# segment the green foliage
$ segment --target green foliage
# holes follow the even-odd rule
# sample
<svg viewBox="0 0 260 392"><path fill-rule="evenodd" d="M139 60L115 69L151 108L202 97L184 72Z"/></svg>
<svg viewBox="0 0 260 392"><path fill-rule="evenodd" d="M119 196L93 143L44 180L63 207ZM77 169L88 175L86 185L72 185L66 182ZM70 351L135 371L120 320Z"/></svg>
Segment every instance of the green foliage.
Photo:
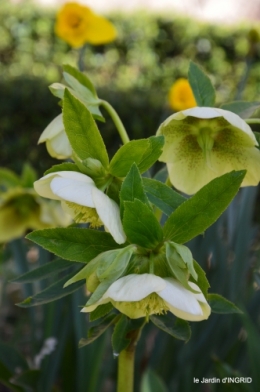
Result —
<svg viewBox="0 0 260 392"><path fill-rule="evenodd" d="M192 239L197 235L201 234L211 225L215 222L217 218L221 215L238 191L246 172L244 171L233 172L226 174L211 181L200 190L192 197L180 205L169 217L164 226L164 235L166 240L171 240L178 243L184 243Z"/></svg>
<svg viewBox="0 0 260 392"><path fill-rule="evenodd" d="M232 313L242 313L241 310L230 301L218 294L208 294L208 301L213 313L227 314Z"/></svg>
<svg viewBox="0 0 260 392"><path fill-rule="evenodd" d="M163 238L163 234L162 229L154 214L148 206L137 199L135 199L134 202L125 202L124 204L123 227L128 239L131 243L136 244L148 249L153 249L157 247Z"/></svg>
<svg viewBox="0 0 260 392"><path fill-rule="evenodd" d="M66 132L71 145L78 157L82 160L89 158L98 159L104 167L107 167L109 162L105 145L95 122L89 110L66 89L65 89L63 105L63 119Z"/></svg>
<svg viewBox="0 0 260 392"><path fill-rule="evenodd" d="M76 228L73 227L69 228L60 228L40 230L35 231L26 236L27 238L60 257L64 257L68 260L84 263L88 262L101 253L111 249L116 249L120 247L113 239L109 233L95 231L90 229Z"/></svg>
<svg viewBox="0 0 260 392"><path fill-rule="evenodd" d="M146 171L147 171L158 159L162 152L162 148L164 144L164 137L160 136L156 137L154 136L147 139L133 140L122 146L116 153L112 159L110 163L110 173L117 177L125 177L134 163L136 164L141 174Z"/></svg>
<svg viewBox="0 0 260 392"><path fill-rule="evenodd" d="M142 318L136 319L131 319L125 316L126 315L121 315L120 319L116 323L112 337L112 341L113 351L116 356L123 350L127 348L131 340L129 335L133 331L138 330L144 326L145 321L146 320Z"/></svg>
<svg viewBox="0 0 260 392"><path fill-rule="evenodd" d="M235 102L231 102L225 103L220 106L221 108L222 109L230 111L238 115L243 119L247 119L252 116L255 111L260 108L260 102L256 102L238 101L233 101Z"/></svg>
<svg viewBox="0 0 260 392"><path fill-rule="evenodd" d="M163 315L154 315L150 317L151 321L159 328L170 335L176 339L183 340L186 342L190 339L191 334L191 330L188 322L184 320L180 319L179 319L174 316L169 312L167 314Z"/></svg>
<svg viewBox="0 0 260 392"><path fill-rule="evenodd" d="M215 103L215 91L213 86L208 75L203 72L195 63L191 62L190 65L188 75L189 82L191 87L198 106L207 107L213 107Z"/></svg>
<svg viewBox="0 0 260 392"><path fill-rule="evenodd" d="M79 343L79 348L81 348L91 343L101 336L111 325L115 323L118 318L118 316L114 314L110 314L112 315L107 315L102 321L100 324L89 329L87 340L86 338L82 338Z"/></svg>
<svg viewBox="0 0 260 392"><path fill-rule="evenodd" d="M65 163L58 164L53 166L49 169L45 171L44 175L46 175L50 173L53 173L59 171L73 171L80 172L79 168L78 167L75 163L67 162L63 162Z"/></svg>
<svg viewBox="0 0 260 392"><path fill-rule="evenodd" d="M141 384L141 392L167 392L167 389L162 379L154 372L150 369L148 369L145 373L142 379Z"/></svg>

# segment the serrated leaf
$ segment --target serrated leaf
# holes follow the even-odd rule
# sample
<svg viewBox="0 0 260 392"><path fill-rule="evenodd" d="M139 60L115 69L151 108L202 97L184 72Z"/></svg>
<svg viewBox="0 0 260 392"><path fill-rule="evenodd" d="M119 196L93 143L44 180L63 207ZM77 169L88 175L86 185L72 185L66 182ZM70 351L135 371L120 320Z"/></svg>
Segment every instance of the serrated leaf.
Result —
<svg viewBox="0 0 260 392"><path fill-rule="evenodd" d="M63 162L65 163L58 164L53 166L49 169L45 171L44 175L48 175L46 174L62 171L69 171L80 172L79 168L78 167L75 163L67 162Z"/></svg>
<svg viewBox="0 0 260 392"><path fill-rule="evenodd" d="M65 130L71 145L78 157L82 160L89 158L91 158L99 160L105 168L109 165L109 161L106 148L100 133L94 120L88 108L77 99L66 89L65 89L63 105L63 119Z"/></svg>
<svg viewBox="0 0 260 392"><path fill-rule="evenodd" d="M33 282L38 280L42 280L67 269L75 265L75 262L68 261L68 260L59 259L47 263L24 274L12 279L12 282L23 283Z"/></svg>
<svg viewBox="0 0 260 392"><path fill-rule="evenodd" d="M237 306L230 301L218 294L208 294L207 299L213 313L226 314L239 313L243 313Z"/></svg>
<svg viewBox="0 0 260 392"><path fill-rule="evenodd" d="M201 189L192 197L180 205L169 217L164 226L164 234L165 240L171 240L178 243L184 243L190 240L196 236L203 233L206 229L214 223L227 207L238 191L241 184L246 173L246 171L233 171L213 180Z"/></svg>
<svg viewBox="0 0 260 392"><path fill-rule="evenodd" d="M178 193L173 190L169 187L161 182L153 179L147 178L142 178L143 184L146 195L151 203L153 204L168 216L180 206L183 202L187 200L187 199Z"/></svg>
<svg viewBox="0 0 260 392"><path fill-rule="evenodd" d="M129 172L123 182L121 187L120 194L120 205L121 215L123 215L124 205L124 201L129 201L133 202L136 198L145 204L149 204L148 199L145 194L143 186L142 178L136 165L137 164L133 164Z"/></svg>
<svg viewBox="0 0 260 392"><path fill-rule="evenodd" d="M57 300L66 296L74 292L86 283L84 281L80 281L73 284L68 287L63 288L64 284L68 279L71 275L75 274L75 270L74 273L66 276L49 286L47 288L33 296L29 297L22 302L15 304L18 306L24 308L41 305Z"/></svg>
<svg viewBox="0 0 260 392"><path fill-rule="evenodd" d="M35 231L27 235L27 238L60 257L72 261L87 263L101 253L111 249L116 249L121 248L113 239L109 233L89 229L70 227L68 228L60 228L40 230Z"/></svg>
<svg viewBox="0 0 260 392"><path fill-rule="evenodd" d="M109 313L114 309L113 305L110 303L106 303L108 304L103 304L99 306L94 310L91 313L90 311L89 317L90 321L94 321L100 318L105 316Z"/></svg>
<svg viewBox="0 0 260 392"><path fill-rule="evenodd" d="M162 149L164 144L164 136L154 136L147 139L133 140L128 143L124 145L119 149L111 160L109 170L111 174L117 177L125 177L134 163L136 164L140 172L142 173L149 169L156 161L162 153Z"/></svg>
<svg viewBox="0 0 260 392"><path fill-rule="evenodd" d="M153 249L162 241L163 237L163 233L160 225L155 216L149 207L140 201L135 198L134 202L124 202L125 211L124 209L123 224L124 230L130 242L132 243L148 249Z"/></svg>
<svg viewBox="0 0 260 392"><path fill-rule="evenodd" d="M167 389L162 379L154 372L150 369L148 369L144 374L141 384L141 388L140 392L167 392Z"/></svg>
<svg viewBox="0 0 260 392"><path fill-rule="evenodd" d="M88 338L86 339L84 338L80 339L79 346L79 348L81 348L91 343L97 339L99 337L116 321L118 317L118 315L112 314L104 318L100 324L89 329L88 334Z"/></svg>
<svg viewBox="0 0 260 392"><path fill-rule="evenodd" d="M150 316L151 321L159 328L161 329L175 338L180 340L184 340L186 343L190 338L191 334L191 330L188 322L184 320L180 319L179 319L174 316L169 312L165 315L154 315Z"/></svg>
<svg viewBox="0 0 260 392"><path fill-rule="evenodd" d="M188 79L198 106L207 107L213 107L215 103L215 90L209 78L200 67L191 61L190 64L188 74Z"/></svg>
<svg viewBox="0 0 260 392"><path fill-rule="evenodd" d="M254 101L255 102L237 101L232 101L234 102L229 102L221 105L220 108L225 110L230 111L238 115L242 118L245 119L250 118L255 111L260 108L260 102Z"/></svg>

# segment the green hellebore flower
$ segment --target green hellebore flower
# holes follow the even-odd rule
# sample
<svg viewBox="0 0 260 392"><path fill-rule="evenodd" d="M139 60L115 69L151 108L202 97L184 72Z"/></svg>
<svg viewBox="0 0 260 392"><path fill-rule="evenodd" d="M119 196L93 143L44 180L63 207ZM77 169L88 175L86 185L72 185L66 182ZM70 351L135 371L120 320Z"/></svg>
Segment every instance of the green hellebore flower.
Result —
<svg viewBox="0 0 260 392"><path fill-rule="evenodd" d="M42 133L39 139L38 144L46 142L46 147L50 156L59 159L66 159L72 157L72 149L64 128L62 114L61 114L56 117L51 122L45 129Z"/></svg>
<svg viewBox="0 0 260 392"><path fill-rule="evenodd" d="M200 289L196 284L189 282L190 286L196 293L190 291L185 288L176 280L172 278L164 278L151 274L132 274L123 277L112 283L100 299L93 304L85 306L81 312L91 312L96 309L99 305L111 302L115 308L129 317L134 319L142 317L146 317L153 314L162 314L169 311L179 318L190 321L200 321L208 318L211 312L210 307Z"/></svg>
<svg viewBox="0 0 260 392"><path fill-rule="evenodd" d="M68 225L70 222L64 214L62 216L56 209L58 205L51 205L39 197L33 189L19 187L15 187L9 189L0 195L0 243L2 243L21 237L30 229L41 229L53 227L58 225L63 226Z"/></svg>
<svg viewBox="0 0 260 392"><path fill-rule="evenodd" d="M237 115L231 112L222 109L203 107L196 107L173 114L158 128L157 135L165 135L165 144L159 161L166 162L170 180L174 187L187 194L193 194L213 179L234 170L247 170L247 173L243 181L242 186L258 185L260 178L260 152L256 147L258 143L251 129L247 123Z"/></svg>

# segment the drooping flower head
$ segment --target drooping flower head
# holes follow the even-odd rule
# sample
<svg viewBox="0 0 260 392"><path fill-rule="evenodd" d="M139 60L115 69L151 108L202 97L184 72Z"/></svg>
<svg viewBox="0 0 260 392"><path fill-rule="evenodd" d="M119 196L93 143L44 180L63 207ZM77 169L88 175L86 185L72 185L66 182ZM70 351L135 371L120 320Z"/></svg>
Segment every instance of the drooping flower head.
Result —
<svg viewBox="0 0 260 392"><path fill-rule="evenodd" d="M169 117L158 129L157 134L161 134L165 136L165 144L160 160L166 163L168 170L171 183L178 189L188 194L193 194L213 179L233 170L248 170L241 186L257 185L260 180L260 152L256 147L258 143L251 129L247 123L237 115L231 112L221 109L202 107L197 107L176 113Z"/></svg>
<svg viewBox="0 0 260 392"><path fill-rule="evenodd" d="M191 88L188 80L183 78L180 78L172 85L168 95L168 99L170 107L174 110L177 111L183 110L195 107L196 106L196 102Z"/></svg>
<svg viewBox="0 0 260 392"><path fill-rule="evenodd" d="M56 35L68 43L73 47L78 48L88 42L93 45L105 44L114 40L117 34L114 25L103 17L96 14L89 8L75 2L69 2L64 5L58 13L55 28Z"/></svg>
<svg viewBox="0 0 260 392"><path fill-rule="evenodd" d="M104 225L106 229L110 232L116 242L120 244L125 242L126 238L121 222L119 206L103 192L97 188L93 180L88 176L78 172L70 171L61 171L48 174L34 183L34 187L37 193L42 196L50 199L62 201L61 205L66 212L70 214L77 223L84 222L90 223L92 227L98 227Z"/></svg>
<svg viewBox="0 0 260 392"><path fill-rule="evenodd" d="M41 135L37 144L46 142L46 147L50 156L59 159L66 159L72 157L72 149L65 131L63 123L62 114L60 114L47 126Z"/></svg>
<svg viewBox="0 0 260 392"><path fill-rule="evenodd" d="M178 281L172 278L164 278L151 274L132 274L123 277L111 284L111 285L99 300L93 304L85 306L81 312L91 312L96 309L99 305L111 302L115 308L129 317L134 319L142 317L146 317L153 314L162 314L169 311L179 318L190 321L200 321L208 318L211 312L210 307L200 289L196 284L189 282L189 286L197 293L190 291L182 286Z"/></svg>

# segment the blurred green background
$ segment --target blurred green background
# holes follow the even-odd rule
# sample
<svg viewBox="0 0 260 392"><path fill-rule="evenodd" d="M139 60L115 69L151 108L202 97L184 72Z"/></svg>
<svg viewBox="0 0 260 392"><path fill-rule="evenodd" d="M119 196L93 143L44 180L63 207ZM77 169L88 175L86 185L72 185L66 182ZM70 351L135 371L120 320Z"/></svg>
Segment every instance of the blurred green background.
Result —
<svg viewBox="0 0 260 392"><path fill-rule="evenodd" d="M96 86L100 97L106 99L116 108L132 139L154 135L159 125L173 111L168 107L167 96L171 84L179 77L186 77L190 59L202 65L216 87L218 104L236 99L260 100L260 46L257 26L253 30L251 23L234 26L212 25L171 15L159 16L139 12L130 16L113 14L110 18L118 29L118 39L109 45L86 48L84 59L86 71ZM242 391L256 392L260 390L259 362L260 358L260 327L259 223L258 188L249 188L241 191L222 218L207 231L204 237L197 238L190 245L195 258L207 272L213 291L226 296L244 310L244 315L213 315L208 322L192 323L193 336L188 344L177 341L148 325L137 350L136 376L136 392L140 390L140 381L147 368L152 368L165 382L155 389L143 390L141 392L187 391L216 392ZM0 391L111 392L115 390L116 364L110 345L110 333L105 334L91 346L78 350L77 341L86 334L86 321L77 308L85 299L81 291L54 303L26 310L13 306L16 302L47 287L54 278L23 287L7 281L16 275L48 262L52 256L27 242L17 240L2 248L0 268L1 289L0 344ZM40 175L57 161L49 157L44 145L37 146L38 138L45 127L60 111L57 99L52 96L48 88L51 83L62 81L62 63L77 64L78 52L54 36L55 13L29 4L12 5L6 0L1 0L0 17L0 165L20 173L23 161L29 161ZM236 375L253 378L252 384L193 384L193 377L232 377ZM108 117L105 124L100 123L100 128L111 155L121 143L112 123ZM48 337L57 339L57 348L44 358L38 370L33 370L36 358ZM10 381L15 374L16 380Z"/></svg>

